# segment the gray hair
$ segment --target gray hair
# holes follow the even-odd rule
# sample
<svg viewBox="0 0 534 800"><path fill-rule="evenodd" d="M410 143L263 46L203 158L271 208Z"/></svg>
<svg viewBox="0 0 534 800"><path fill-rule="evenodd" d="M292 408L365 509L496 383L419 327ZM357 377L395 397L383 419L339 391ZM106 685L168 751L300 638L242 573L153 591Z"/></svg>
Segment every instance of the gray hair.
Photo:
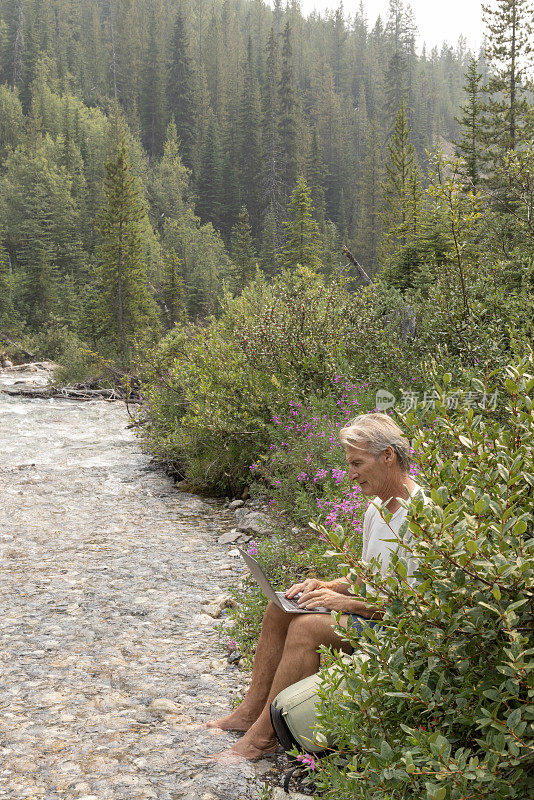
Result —
<svg viewBox="0 0 534 800"><path fill-rule="evenodd" d="M408 472L410 467L410 442L404 435L401 429L386 413L370 413L360 415L350 421L348 425L339 431L339 438L344 447L356 446L362 442L367 444L370 452L376 457L382 453L387 447L391 446L396 454L400 465L404 472Z"/></svg>

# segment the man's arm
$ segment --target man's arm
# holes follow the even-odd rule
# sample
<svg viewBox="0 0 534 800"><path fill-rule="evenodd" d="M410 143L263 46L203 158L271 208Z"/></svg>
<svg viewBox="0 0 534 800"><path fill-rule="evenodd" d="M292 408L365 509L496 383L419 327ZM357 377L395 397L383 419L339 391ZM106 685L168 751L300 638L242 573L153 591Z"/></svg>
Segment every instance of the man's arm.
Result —
<svg viewBox="0 0 534 800"><path fill-rule="evenodd" d="M381 618L382 615L380 609L374 606L369 606L362 600L344 593L338 592L326 587L313 588L302 593L298 600L298 604L304 608L311 609L320 607L324 607L334 611L339 611L360 616L366 619L372 619Z"/></svg>

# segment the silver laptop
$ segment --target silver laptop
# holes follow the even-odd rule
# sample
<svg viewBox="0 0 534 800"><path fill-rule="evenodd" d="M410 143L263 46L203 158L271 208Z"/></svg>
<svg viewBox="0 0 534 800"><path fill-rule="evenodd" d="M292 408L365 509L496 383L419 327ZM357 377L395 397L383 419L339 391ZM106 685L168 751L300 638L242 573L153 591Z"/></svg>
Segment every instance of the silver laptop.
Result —
<svg viewBox="0 0 534 800"><path fill-rule="evenodd" d="M259 563L245 551L238 547L240 553L252 574L265 596L283 610L288 613L298 613L302 614L319 613L326 613L330 615L331 611L323 607L311 609L307 609L300 607L295 599L288 599L283 592L278 592L273 589L263 571Z"/></svg>

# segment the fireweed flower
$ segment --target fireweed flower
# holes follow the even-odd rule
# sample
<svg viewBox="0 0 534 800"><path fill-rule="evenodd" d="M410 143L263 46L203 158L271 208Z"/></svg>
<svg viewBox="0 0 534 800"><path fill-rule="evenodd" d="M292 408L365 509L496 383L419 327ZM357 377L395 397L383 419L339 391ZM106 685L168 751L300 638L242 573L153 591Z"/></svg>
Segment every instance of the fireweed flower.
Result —
<svg viewBox="0 0 534 800"><path fill-rule="evenodd" d="M297 757L297 761L298 761L311 770L315 770L316 766L316 761L311 754L299 754Z"/></svg>

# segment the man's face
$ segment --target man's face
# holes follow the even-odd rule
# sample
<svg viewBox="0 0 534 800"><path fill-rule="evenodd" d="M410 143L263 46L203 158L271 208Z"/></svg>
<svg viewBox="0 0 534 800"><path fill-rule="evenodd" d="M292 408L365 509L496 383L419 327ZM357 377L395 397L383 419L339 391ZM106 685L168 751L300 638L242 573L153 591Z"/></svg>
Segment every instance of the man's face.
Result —
<svg viewBox="0 0 534 800"><path fill-rule="evenodd" d="M351 482L355 482L360 486L362 493L368 496L374 496L379 494L386 478L385 459L383 452L377 458L369 451L367 443L362 442L359 447L353 446L346 447L346 459L349 466L349 478Z"/></svg>

